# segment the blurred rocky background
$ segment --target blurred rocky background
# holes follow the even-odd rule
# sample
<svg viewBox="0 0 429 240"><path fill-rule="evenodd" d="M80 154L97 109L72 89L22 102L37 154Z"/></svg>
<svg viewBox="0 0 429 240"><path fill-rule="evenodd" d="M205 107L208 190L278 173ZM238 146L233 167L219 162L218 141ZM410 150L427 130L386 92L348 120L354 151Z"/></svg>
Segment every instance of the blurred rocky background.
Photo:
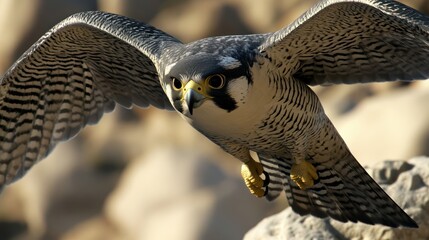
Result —
<svg viewBox="0 0 429 240"><path fill-rule="evenodd" d="M282 198L271 203L255 198L248 193L239 175L240 163L229 156L190 127L174 113L160 111L156 109L135 109L131 111L118 108L113 114L106 115L98 125L88 127L77 137L64 144L60 144L48 158L35 166L23 179L5 189L0 196L0 239L29 240L46 239L112 240L157 239L240 239L263 218L270 216L286 207L286 200ZM298 17L316 1L310 0L267 0L263 1L241 0L0 0L0 76L33 43L52 26L73 13L97 9L129 16L149 23L173 35L186 42L213 35L258 33L274 31L286 25ZM357 158L364 165L372 166L383 160L398 160L420 155L429 155L429 81L407 84L375 84L344 86L316 87L315 91L321 98L327 112ZM409 0L404 3L429 14L429 0ZM406 189L392 192L392 198L397 199Z"/></svg>

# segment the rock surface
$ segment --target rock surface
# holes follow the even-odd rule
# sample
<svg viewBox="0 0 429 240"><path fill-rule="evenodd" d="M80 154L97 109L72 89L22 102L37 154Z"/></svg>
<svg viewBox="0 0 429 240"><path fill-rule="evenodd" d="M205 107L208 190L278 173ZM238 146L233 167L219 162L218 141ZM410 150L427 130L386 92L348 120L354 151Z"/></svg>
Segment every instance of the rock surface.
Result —
<svg viewBox="0 0 429 240"><path fill-rule="evenodd" d="M241 179L230 176L220 169L204 152L162 147L134 162L127 169L116 190L111 195L106 203L105 214L120 232L126 232L130 239L174 239L178 240L199 239L215 240L220 239L240 239L249 228L256 223L255 219L265 216L266 211L270 211L269 203L262 201L255 205L257 199L252 199L243 187Z"/></svg>
<svg viewBox="0 0 429 240"><path fill-rule="evenodd" d="M361 101L350 111L337 117L333 115L328 114L345 141L357 159L364 165L371 165L382 159L396 160L401 159L408 159L414 156L425 155L429 155L429 107L425 103L429 103L429 81L420 81L406 87L395 88L367 97Z"/></svg>
<svg viewBox="0 0 429 240"><path fill-rule="evenodd" d="M304 239L363 239L367 240L378 239L429 239L429 233L429 157L418 157L405 161L389 161L381 162L372 168L367 170L389 195L400 206L420 225L418 229L401 228L395 229L379 225L373 226L361 223L342 223L328 218L324 219L316 218L312 216L301 216L295 214L290 207L279 213L265 219L247 233L244 238L246 240L263 240Z"/></svg>

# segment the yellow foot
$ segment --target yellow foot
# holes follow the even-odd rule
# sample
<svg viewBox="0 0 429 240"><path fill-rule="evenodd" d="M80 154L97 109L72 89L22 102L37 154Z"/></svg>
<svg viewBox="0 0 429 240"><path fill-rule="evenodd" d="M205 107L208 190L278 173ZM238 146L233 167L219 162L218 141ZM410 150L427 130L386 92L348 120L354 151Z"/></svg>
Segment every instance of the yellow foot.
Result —
<svg viewBox="0 0 429 240"><path fill-rule="evenodd" d="M268 186L269 180L268 174L267 174L263 171L263 167L261 163L252 160L247 163L244 163L241 168L241 174L247 187L252 194L258 197L262 197L266 195L266 187ZM265 175L265 180L260 177L261 173Z"/></svg>
<svg viewBox="0 0 429 240"><path fill-rule="evenodd" d="M315 167L310 163L305 160L297 164L293 164L291 169L290 176L293 181L298 185L300 189L304 190L314 185L314 180L318 179L317 171Z"/></svg>

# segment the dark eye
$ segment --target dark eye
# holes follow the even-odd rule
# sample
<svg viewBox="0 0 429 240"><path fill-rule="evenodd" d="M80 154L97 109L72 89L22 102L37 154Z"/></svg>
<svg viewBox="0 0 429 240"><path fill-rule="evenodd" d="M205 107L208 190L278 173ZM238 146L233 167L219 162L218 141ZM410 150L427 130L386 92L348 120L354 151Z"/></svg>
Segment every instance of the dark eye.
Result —
<svg viewBox="0 0 429 240"><path fill-rule="evenodd" d="M208 78L207 81L208 86L214 89L219 89L223 87L225 83L225 76L220 74L215 74L217 75L213 75Z"/></svg>
<svg viewBox="0 0 429 240"><path fill-rule="evenodd" d="M173 87L175 90L180 90L183 86L181 81L176 78L172 77L171 79Z"/></svg>

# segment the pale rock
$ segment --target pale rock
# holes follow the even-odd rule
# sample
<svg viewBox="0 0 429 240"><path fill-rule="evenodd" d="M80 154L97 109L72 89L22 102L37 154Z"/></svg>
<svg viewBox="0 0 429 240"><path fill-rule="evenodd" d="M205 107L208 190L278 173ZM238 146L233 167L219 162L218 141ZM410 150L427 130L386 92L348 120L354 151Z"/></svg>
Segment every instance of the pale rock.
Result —
<svg viewBox="0 0 429 240"><path fill-rule="evenodd" d="M429 109L426 103L429 103L429 81L423 81L408 87L393 89L387 92L363 98L352 110L342 115L328 114L334 124L356 158L362 165L372 165L383 159L397 160L398 159L407 159L414 156L425 155L429 155Z"/></svg>
<svg viewBox="0 0 429 240"><path fill-rule="evenodd" d="M118 14L126 16L146 22L148 22L161 11L161 9L166 7L170 5L168 1L152 0L97 0L99 10Z"/></svg>
<svg viewBox="0 0 429 240"><path fill-rule="evenodd" d="M125 239L230 239L240 239L248 229L273 208L273 204L255 198L249 194L241 179L227 174L210 160L208 155L196 149L190 151L173 147L160 147L132 162L125 172L117 188L108 199L105 210L106 218L115 225L119 232L123 233Z"/></svg>
<svg viewBox="0 0 429 240"><path fill-rule="evenodd" d="M248 34L252 32L249 27L240 16L239 10L234 4L227 1L195 0L191 1L185 1L173 8L167 8L160 12L150 23L159 28L178 38L185 43L188 42L197 40L209 36L237 34Z"/></svg>
<svg viewBox="0 0 429 240"><path fill-rule="evenodd" d="M80 223L71 230L64 234L59 240L86 240L84 239L91 240L97 240L95 239L104 240L125 240L116 230L114 226L105 218L103 216L99 216Z"/></svg>
<svg viewBox="0 0 429 240"><path fill-rule="evenodd" d="M2 37L0 39L0 76L6 71L17 57L16 49L19 48L20 44L31 26L31 22L34 20L35 14L34 8L38 5L37 1L10 0L4 0L0 2L0 29L2 33ZM22 15L21 17L16 18L16 10L19 9Z"/></svg>
<svg viewBox="0 0 429 240"><path fill-rule="evenodd" d="M71 188L68 179L79 167L79 162L74 159L81 159L78 152L74 147L73 142L68 145L61 145L46 159L32 168L32 170L21 179L5 188L0 198L2 218L7 217L4 220L12 218L16 221L25 222L28 226L28 231L27 235L32 239L38 239L45 234L48 228L47 217L51 205L58 201L62 194Z"/></svg>
<svg viewBox="0 0 429 240"><path fill-rule="evenodd" d="M270 240L293 239L337 239L334 233L330 232L331 226L329 221L311 217L300 216L293 212L291 208L287 208L281 212L262 220L257 226L252 229L245 235L244 240Z"/></svg>
<svg viewBox="0 0 429 240"><path fill-rule="evenodd" d="M96 10L96 0L0 0L0 30L1 34L0 43L0 76L11 66L13 62L47 31L57 23L74 13L91 10Z"/></svg>

